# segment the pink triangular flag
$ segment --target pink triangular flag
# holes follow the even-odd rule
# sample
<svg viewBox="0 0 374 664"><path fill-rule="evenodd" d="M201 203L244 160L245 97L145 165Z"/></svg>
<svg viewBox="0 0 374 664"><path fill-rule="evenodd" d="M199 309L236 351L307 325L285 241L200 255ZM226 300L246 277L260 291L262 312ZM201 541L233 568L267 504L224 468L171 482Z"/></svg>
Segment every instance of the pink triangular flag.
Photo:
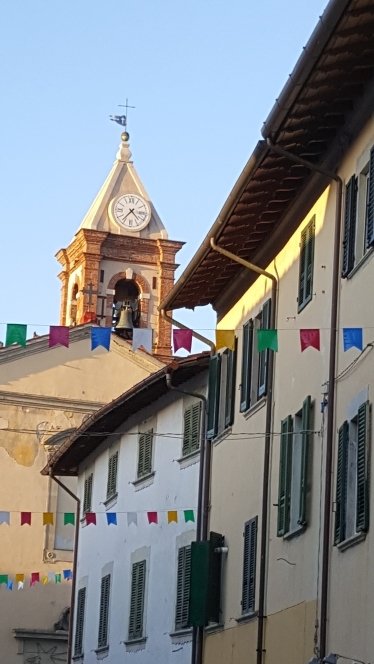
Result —
<svg viewBox="0 0 374 664"><path fill-rule="evenodd" d="M91 524L96 525L96 513L92 512L87 512L85 515L86 524L88 525Z"/></svg>
<svg viewBox="0 0 374 664"><path fill-rule="evenodd" d="M61 346L69 347L69 327L65 326L50 326L49 335L49 348L60 344Z"/></svg>
<svg viewBox="0 0 374 664"><path fill-rule="evenodd" d="M157 512L147 512L147 515L149 524L155 523L156 525L158 522L158 516Z"/></svg>
<svg viewBox="0 0 374 664"><path fill-rule="evenodd" d="M301 352L303 352L306 348L311 347L316 348L319 352L320 348L320 329L300 329L300 338Z"/></svg>
<svg viewBox="0 0 374 664"><path fill-rule="evenodd" d="M40 581L40 576L39 572L32 572L31 575L30 582L30 586L32 586Z"/></svg>
<svg viewBox="0 0 374 664"><path fill-rule="evenodd" d="M21 512L20 518L20 522L21 526L24 525L31 525L31 512Z"/></svg>
<svg viewBox="0 0 374 664"><path fill-rule="evenodd" d="M178 350L183 348L190 352L191 352L192 342L192 330L188 329L173 329L173 339L174 353Z"/></svg>

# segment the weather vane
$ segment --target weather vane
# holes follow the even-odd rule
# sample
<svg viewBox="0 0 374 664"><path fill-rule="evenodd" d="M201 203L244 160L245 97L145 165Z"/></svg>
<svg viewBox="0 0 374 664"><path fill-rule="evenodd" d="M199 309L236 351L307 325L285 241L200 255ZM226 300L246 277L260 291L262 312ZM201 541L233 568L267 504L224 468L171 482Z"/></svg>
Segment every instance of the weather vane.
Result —
<svg viewBox="0 0 374 664"><path fill-rule="evenodd" d="M129 108L134 109L135 109L135 107L128 104L128 100L126 97L126 104L124 105L119 105L119 107L127 109L126 110L124 115L110 115L110 120L115 122L125 128L126 140L128 140L129 136L128 132L127 131L127 126L128 110Z"/></svg>

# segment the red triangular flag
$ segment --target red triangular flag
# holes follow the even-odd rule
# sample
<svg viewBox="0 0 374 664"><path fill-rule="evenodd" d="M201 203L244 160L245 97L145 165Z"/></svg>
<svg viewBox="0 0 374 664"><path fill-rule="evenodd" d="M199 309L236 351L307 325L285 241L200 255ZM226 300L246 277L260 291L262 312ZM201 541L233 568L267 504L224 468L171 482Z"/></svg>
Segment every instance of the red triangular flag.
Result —
<svg viewBox="0 0 374 664"><path fill-rule="evenodd" d="M49 348L59 344L69 348L69 327L65 326L50 326L49 335Z"/></svg>
<svg viewBox="0 0 374 664"><path fill-rule="evenodd" d="M316 348L314 349L320 350L320 329L300 329L300 338L301 352L303 352L306 348L311 347Z"/></svg>
<svg viewBox="0 0 374 664"><path fill-rule="evenodd" d="M40 581L40 576L39 572L32 572L31 575L30 582L30 586L32 586L36 583Z"/></svg>
<svg viewBox="0 0 374 664"><path fill-rule="evenodd" d="M158 522L158 516L157 512L147 512L147 515L149 524L155 523L156 525Z"/></svg>
<svg viewBox="0 0 374 664"><path fill-rule="evenodd" d="M96 513L91 512L87 512L85 515L86 523L87 525L91 524L96 525Z"/></svg>
<svg viewBox="0 0 374 664"><path fill-rule="evenodd" d="M192 330L188 329L173 329L173 340L174 352L182 348L186 349L189 352L191 352L192 342Z"/></svg>
<svg viewBox="0 0 374 664"><path fill-rule="evenodd" d="M20 522L21 526L24 525L31 525L31 512L21 512Z"/></svg>

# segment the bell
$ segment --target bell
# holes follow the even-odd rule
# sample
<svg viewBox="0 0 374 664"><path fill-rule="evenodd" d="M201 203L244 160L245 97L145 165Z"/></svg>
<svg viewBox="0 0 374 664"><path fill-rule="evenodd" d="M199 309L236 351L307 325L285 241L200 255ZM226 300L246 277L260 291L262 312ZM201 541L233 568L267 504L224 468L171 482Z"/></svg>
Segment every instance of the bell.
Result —
<svg viewBox="0 0 374 664"><path fill-rule="evenodd" d="M134 326L133 327L132 311L131 307L126 306L128 307L122 307L120 314L119 320L115 327L116 330L132 330Z"/></svg>

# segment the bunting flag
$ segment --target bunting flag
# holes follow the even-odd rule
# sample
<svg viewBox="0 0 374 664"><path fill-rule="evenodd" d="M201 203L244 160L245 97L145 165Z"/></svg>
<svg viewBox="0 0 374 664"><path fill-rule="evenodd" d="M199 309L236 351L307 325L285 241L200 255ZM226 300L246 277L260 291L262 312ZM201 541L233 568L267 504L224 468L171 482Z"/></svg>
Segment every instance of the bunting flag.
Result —
<svg viewBox="0 0 374 664"><path fill-rule="evenodd" d="M310 347L314 348L319 351L320 349L320 329L300 329L300 340L301 352L303 352L306 348Z"/></svg>
<svg viewBox="0 0 374 664"><path fill-rule="evenodd" d="M158 522L158 516L157 512L147 512L147 516L149 524L153 524L151 523L157 524Z"/></svg>
<svg viewBox="0 0 374 664"><path fill-rule="evenodd" d="M32 586L40 582L40 573L38 572L32 572L31 575L30 582L30 586Z"/></svg>
<svg viewBox="0 0 374 664"><path fill-rule="evenodd" d="M68 512L70 513L64 513L64 517L63 521L64 525L75 525L75 515L76 514Z"/></svg>
<svg viewBox="0 0 374 664"><path fill-rule="evenodd" d="M73 573L70 568L58 573L48 573L48 574L37 572L32 572L30 575L30 580L29 584L32 588L35 584L39 583L44 586L48 585L50 583L55 583L57 584L62 583L62 579L67 582L71 581L73 577ZM24 590L26 574L22 573L16 573L13 580L9 574L0 574L0 586L4 584L9 591L13 590L16 583L17 590Z"/></svg>
<svg viewBox="0 0 374 664"><path fill-rule="evenodd" d="M25 574L21 573L18 573L15 575L16 583L23 583L25 579Z"/></svg>
<svg viewBox="0 0 374 664"><path fill-rule="evenodd" d="M91 525L96 525L96 513L92 512L87 512L85 515L85 520L87 525L93 524Z"/></svg>
<svg viewBox="0 0 374 664"><path fill-rule="evenodd" d="M152 352L153 330L149 328L134 328L133 331L132 347L134 352L137 348L142 348L150 353Z"/></svg>
<svg viewBox="0 0 374 664"><path fill-rule="evenodd" d="M47 585L49 580L48 575L42 575L41 577L41 581L42 585Z"/></svg>
<svg viewBox="0 0 374 664"><path fill-rule="evenodd" d="M0 577L0 585L5 584L3 585L8 585L8 575L6 574L1 574Z"/></svg>
<svg viewBox="0 0 374 664"><path fill-rule="evenodd" d="M192 336L193 338L192 330L188 329L173 329L173 342L174 352L176 352L180 349L184 349L191 353L192 343Z"/></svg>
<svg viewBox="0 0 374 664"><path fill-rule="evenodd" d="M102 346L109 351L110 347L111 335L111 327L91 327L91 350L93 350L97 347Z"/></svg>
<svg viewBox="0 0 374 664"><path fill-rule="evenodd" d="M259 329L255 332L257 332L257 342L258 352L262 352L262 351L267 349L272 350L276 352L278 351L278 331L275 329Z"/></svg>
<svg viewBox="0 0 374 664"><path fill-rule="evenodd" d="M235 349L235 330L222 330L216 329L216 349L218 350L222 348L227 348L231 350Z"/></svg>
<svg viewBox="0 0 374 664"><path fill-rule="evenodd" d="M106 513L107 523L109 525L117 525L117 514L114 512L108 512Z"/></svg>
<svg viewBox="0 0 374 664"><path fill-rule="evenodd" d="M129 527L132 523L133 524L137 526L137 513L135 512L128 512L127 515L127 523Z"/></svg>
<svg viewBox="0 0 374 664"><path fill-rule="evenodd" d="M19 590L23 590L24 588L24 581L19 581L17 585L17 589Z"/></svg>
<svg viewBox="0 0 374 664"><path fill-rule="evenodd" d="M194 511L192 510L184 510L184 514L185 522L194 522L195 520L194 515Z"/></svg>
<svg viewBox="0 0 374 664"><path fill-rule="evenodd" d="M7 585L8 590L13 590L13 581L10 579L9 578Z"/></svg>
<svg viewBox="0 0 374 664"><path fill-rule="evenodd" d="M57 584L61 583L62 579L61 578L61 573L55 573L55 583Z"/></svg>
<svg viewBox="0 0 374 664"><path fill-rule="evenodd" d="M43 515L43 525L53 525L54 523L54 516L52 512L44 512Z"/></svg>
<svg viewBox="0 0 374 664"><path fill-rule="evenodd" d="M20 525L31 525L31 512L21 512L20 517Z"/></svg>
<svg viewBox="0 0 374 664"><path fill-rule="evenodd" d="M364 349L363 348L363 328L343 328L343 340L344 352L354 347L360 350Z"/></svg>
<svg viewBox="0 0 374 664"><path fill-rule="evenodd" d="M10 521L10 513L5 511L1 511L0 514L0 525L4 523L8 525L9 525Z"/></svg>
<svg viewBox="0 0 374 664"><path fill-rule="evenodd" d="M23 324L7 324L6 333L6 340L5 345L8 346L16 343L22 346L26 347L27 325Z"/></svg>
<svg viewBox="0 0 374 664"><path fill-rule="evenodd" d="M72 574L72 570L70 569L66 569L68 570L63 570L63 576L64 580L72 580L73 576Z"/></svg>
<svg viewBox="0 0 374 664"><path fill-rule="evenodd" d="M69 327L65 326L50 326L49 331L49 347L53 347L57 345L61 345L69 348Z"/></svg>
<svg viewBox="0 0 374 664"><path fill-rule="evenodd" d="M177 511L168 511L167 515L167 519L168 523L169 524L173 522L177 523L178 521L178 515Z"/></svg>

